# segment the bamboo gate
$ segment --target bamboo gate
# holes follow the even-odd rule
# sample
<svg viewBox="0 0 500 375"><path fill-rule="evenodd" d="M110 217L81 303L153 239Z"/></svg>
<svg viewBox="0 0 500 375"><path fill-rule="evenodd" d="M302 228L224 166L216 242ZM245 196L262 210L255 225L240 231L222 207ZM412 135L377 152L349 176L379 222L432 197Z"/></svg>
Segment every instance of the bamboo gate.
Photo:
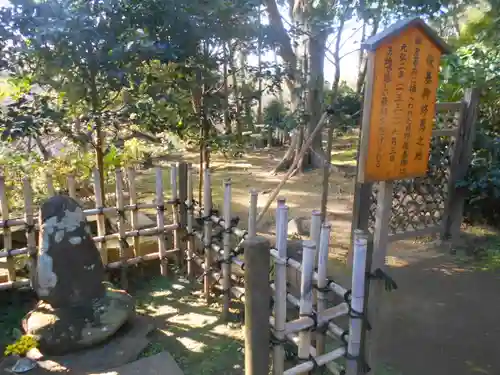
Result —
<svg viewBox="0 0 500 375"><path fill-rule="evenodd" d="M251 190L249 200L249 222L247 230L240 229L231 214L231 181L224 181L224 198L222 215L213 207L209 169L204 169L204 193L202 206L193 199L193 170L189 163L172 164L170 170L171 198L164 198L163 169L156 167L156 199L154 203L138 203L135 185L135 170L127 169L129 202L124 199L124 175L121 169L116 170L116 206L107 208L100 199L99 171L94 171L93 175L96 198L96 208L83 210L86 216L97 215L97 236L93 237L107 269L120 269L120 281L123 288L128 286L127 268L143 262L159 260L162 275L167 275L167 262L173 259L185 270L192 281L197 278L197 268L201 267L205 297L209 302L214 288L222 291L223 301L222 316L227 319L233 295L245 303L245 328L246 332L245 359L246 374L261 375L263 369L269 367L269 344L273 354L273 373L277 375L302 374L324 365L332 374L357 374L365 365L361 358L367 246L367 236L361 230L355 233L352 289L347 289L327 277L328 252L331 226L321 222L319 211L312 212L311 240L304 241L302 262L287 256L287 237L288 210L285 199L279 197L276 210L277 230L276 248L272 248L267 240L256 234L257 204L258 193ZM29 256L31 272L36 261L37 247L36 232L41 224L35 209L30 181L27 177L22 180L25 212L22 218L10 218L4 177L0 175L0 197L2 212L0 228L3 232L4 250L0 252L0 258L6 259L9 280L0 284L0 290L30 287L30 278L18 278L15 271L15 258L22 255ZM139 239L146 236L157 238L157 251L139 256L128 257L126 250L129 238L136 250L140 246ZM137 229L137 215L139 210L156 209L156 224L154 228ZM287 291L287 267L301 272L300 296L295 296ZM285 363L285 346L287 342L296 345L299 364L293 367ZM17 228L26 232L27 247L12 249L12 229ZM106 242L118 239L120 260L108 263ZM105 214L114 214L117 219L117 233L107 233L104 223ZM67 192L76 199L75 179L69 175ZM299 310L299 318L287 320L287 311L291 307ZM349 319L349 328L342 328L334 320L343 316ZM327 296L330 292L343 302L330 306ZM48 179L49 195L55 194L52 182ZM125 224L127 213L133 230L127 230ZM172 206L172 213L166 224L167 206ZM171 236L172 247L167 249L166 235ZM262 329L262 319L269 321L269 329ZM273 307L265 301L273 301ZM345 361L344 366L338 360Z"/></svg>

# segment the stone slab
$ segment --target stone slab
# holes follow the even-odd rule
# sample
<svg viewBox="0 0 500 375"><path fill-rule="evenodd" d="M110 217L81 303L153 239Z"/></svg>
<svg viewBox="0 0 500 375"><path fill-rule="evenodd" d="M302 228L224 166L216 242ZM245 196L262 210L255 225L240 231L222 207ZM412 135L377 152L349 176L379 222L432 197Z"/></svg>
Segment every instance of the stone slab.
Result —
<svg viewBox="0 0 500 375"><path fill-rule="evenodd" d="M154 328L150 317L137 315L133 320L121 329L118 332L109 342L89 349L80 351L63 356L45 357L38 359L38 367L28 372L29 375L67 374L72 375L84 375L102 372L104 373L110 369L119 367L130 362L135 361L144 350L150 342L147 336ZM6 358L0 364L0 375L12 374L7 370L16 362L11 358Z"/></svg>
<svg viewBox="0 0 500 375"><path fill-rule="evenodd" d="M136 361L106 372L104 373L92 373L88 375L183 375L183 371L179 367L173 358L168 352L164 351L155 355L145 358Z"/></svg>

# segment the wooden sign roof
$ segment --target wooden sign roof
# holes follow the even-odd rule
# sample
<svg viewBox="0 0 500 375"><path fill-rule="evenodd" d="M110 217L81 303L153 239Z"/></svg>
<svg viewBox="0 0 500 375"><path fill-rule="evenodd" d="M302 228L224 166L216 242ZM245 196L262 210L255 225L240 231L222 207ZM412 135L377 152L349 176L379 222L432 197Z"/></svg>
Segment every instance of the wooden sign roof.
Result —
<svg viewBox="0 0 500 375"><path fill-rule="evenodd" d="M369 38L362 44L362 48L371 51L375 50L385 42L394 37L399 35L400 33L409 28L419 28L435 45L439 49L442 54L448 54L452 51L450 46L430 27L420 18L416 17L402 20L397 22L381 32Z"/></svg>

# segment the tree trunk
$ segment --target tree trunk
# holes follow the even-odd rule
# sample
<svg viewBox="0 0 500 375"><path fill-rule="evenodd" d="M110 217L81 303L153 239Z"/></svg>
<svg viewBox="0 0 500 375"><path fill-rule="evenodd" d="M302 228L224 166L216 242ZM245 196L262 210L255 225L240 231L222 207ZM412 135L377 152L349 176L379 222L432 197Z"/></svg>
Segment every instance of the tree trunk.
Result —
<svg viewBox="0 0 500 375"><path fill-rule="evenodd" d="M257 120L258 125L263 123L262 93L262 55L261 57L262 49L262 24L261 7L259 4L258 11L258 28L259 32L258 37L258 48L257 52L258 58L258 90L259 94L258 97Z"/></svg>
<svg viewBox="0 0 500 375"><path fill-rule="evenodd" d="M247 52L242 48L240 52L239 59L239 63L241 74L241 90L243 94L244 92L242 106L243 106L245 129L253 129L252 107L253 93L253 89L252 85L247 78L247 60L248 56Z"/></svg>
<svg viewBox="0 0 500 375"><path fill-rule="evenodd" d="M316 37L308 40L309 59L308 70L308 77L307 104L306 111L309 115L308 122L308 135L312 133L318 122L321 116L323 104L324 70L324 62L326 42L328 35L325 31L321 30L315 33ZM321 156L323 153L321 131L318 136L314 139L311 147L312 151L309 153L308 158L305 163L307 167L318 168L323 166L323 160Z"/></svg>
<svg viewBox="0 0 500 375"><path fill-rule="evenodd" d="M223 69L224 91L224 127L226 134L230 134L232 130L231 127L231 123L229 113L229 96L228 73L228 68L227 43L223 41Z"/></svg>
<svg viewBox="0 0 500 375"><path fill-rule="evenodd" d="M291 40L285 29L275 0L264 0L264 4L266 5L270 24L273 30L274 34L280 45L279 51L281 57L285 63L287 71L287 78L285 81L290 94L291 109L292 113L297 114L302 99L301 94L303 90L303 83L301 77L301 71L297 64L298 60L297 53L293 51ZM305 4L301 1L297 0L293 5L292 15L293 15L294 24L298 25L299 30L298 34L302 36L302 47L307 50L310 42L308 41L311 30L313 30L313 23L310 14L310 4ZM310 57L304 58L302 66L306 68L310 63L316 66L323 66L324 50L325 44L322 40L314 46L316 55L313 61L309 61ZM290 159L295 160L298 156L296 152L292 153L287 152L285 156L274 170L275 173L284 169L292 163ZM306 126L310 135L311 123L315 121L312 119L317 113L321 113L321 103L313 105L320 110L311 117L311 120L304 124L299 124L299 127ZM301 160L298 167L309 166L313 167L321 165L314 165L312 158L308 157ZM314 148L321 147L321 132L317 132L315 138L312 143ZM323 70L314 73L322 77L317 77L312 81L315 85L322 81ZM322 92L322 87L316 91L316 85L312 96L321 96ZM299 148L303 144L299 142ZM315 40L318 35L314 35ZM319 48L316 46L323 46ZM303 136L302 139L307 138Z"/></svg>
<svg viewBox="0 0 500 375"><path fill-rule="evenodd" d="M234 55L235 55L236 43L229 46L229 65L231 72L233 93L236 109L235 122L236 120L236 137L238 142L240 142L242 138L241 110L240 95L238 85Z"/></svg>
<svg viewBox="0 0 500 375"><path fill-rule="evenodd" d="M357 80L356 89L357 94L362 95L364 88L364 84L367 71L367 66L368 60L367 62L366 54L361 49L360 54L360 62L358 70L358 76ZM380 16L375 15L373 18L373 23L371 32L370 36L374 36L377 32L379 27L380 21ZM367 34L364 34L365 39ZM364 42L364 38L361 42Z"/></svg>

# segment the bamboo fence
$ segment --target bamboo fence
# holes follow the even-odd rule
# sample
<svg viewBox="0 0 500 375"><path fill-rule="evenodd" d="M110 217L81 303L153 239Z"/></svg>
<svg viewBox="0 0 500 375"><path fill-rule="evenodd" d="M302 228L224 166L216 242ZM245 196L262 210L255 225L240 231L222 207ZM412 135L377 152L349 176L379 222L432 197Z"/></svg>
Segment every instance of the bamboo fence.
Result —
<svg viewBox="0 0 500 375"><path fill-rule="evenodd" d="M244 279L235 272L245 270L242 241L256 236L258 192L250 190L248 230L237 228L237 220L231 217L231 180L223 181L224 198L221 216L212 203L212 183L209 169L203 168L203 205L193 200L193 167L188 163L187 168L186 194L182 195L178 190L180 179L178 165L171 165L172 198L165 202L162 169L156 167L156 203L138 203L134 170L128 170L129 204L125 202L122 170L116 170L116 207L104 207L99 198L99 173L94 172L94 184L96 192L96 208L85 210L86 215L98 215L97 236L93 239L99 247L104 264L110 269L121 269L121 280L123 288L127 286L127 267L151 260L159 260L162 276L167 274L167 255L176 254L174 258L182 265L184 252L189 279L202 279L205 298L209 303L215 289L221 291L223 296L222 317L228 319L232 296L245 302ZM288 257L287 250L288 207L284 198L278 196L276 214L276 248L269 248L269 255L273 262L274 275L267 274L274 304L269 317L269 328L271 336L273 371L275 375L305 374L318 367L325 367L332 374L354 375L359 373L364 310L367 248L367 235L359 231L355 232L352 291L327 278L328 251L331 228L328 223L321 223L320 211L313 211L311 219L311 240L303 241L302 261ZM9 219L4 180L0 176L0 197L3 216L0 225L4 235L5 250L0 253L10 263L17 254L29 254L34 263L36 255L36 245L34 229L38 229L38 221L34 216L31 187L28 179L23 180L25 200L25 216L20 219ZM136 255L140 245L138 239L143 236L156 236L158 240L158 252L127 258L124 246L126 238L133 238ZM12 250L10 229L15 226L24 226L27 234L27 248ZM142 209L156 209L156 226L152 228L138 229L137 212ZM295 296L287 291L287 267L301 273L300 297ZM106 240L119 239L120 260L116 262L107 262ZM105 232L104 217L105 213L114 213L117 217L117 233L109 234ZM285 347L287 343L296 345L298 364L292 368L286 360ZM9 273L9 281L0 285L0 290L29 285L29 280L17 280L14 273ZM165 203L172 207L172 224L165 224ZM349 327L343 328L333 320L343 316L349 317ZM68 190L71 197L76 195L74 177L68 178ZM173 249L166 249L165 234L173 232ZM344 301L330 306L327 297L330 292ZM300 317L294 319L286 319L290 307L297 309ZM125 229L126 212L130 213L131 232ZM186 219L183 225L179 214L181 209L185 209ZM233 235L239 242L236 246L232 246ZM185 202L179 201L179 196L188 197ZM341 358L345 359L345 366L338 363ZM201 268L201 275L196 271Z"/></svg>
<svg viewBox="0 0 500 375"><path fill-rule="evenodd" d="M170 254L181 253L179 241L179 207L177 197L177 164L172 164L171 169L172 199L165 201L163 185L163 171L161 167L156 167L156 203L138 203L135 171L131 168L127 170L129 193L129 203L125 204L123 177L123 172L120 168L115 171L116 177L116 205L112 207L106 207L101 198L99 175L97 170L93 170L93 175L96 207L82 211L86 217L97 215L97 235L93 239L99 250L103 263L107 269L121 269L120 282L122 287L126 289L128 284L127 267L153 260L160 260L162 276L167 274L167 258ZM6 290L30 286L30 278L20 278L16 275L15 262L17 256L28 255L30 260L28 269L31 275L36 260L37 252L36 232L40 227L39 213L34 212L33 193L30 179L25 177L22 181L24 198L24 215L20 217L10 217L5 177L0 175L0 204L1 208L0 227L3 233L4 248L0 253L0 259L7 270L8 281L0 283L0 290ZM155 209L157 213L156 227L140 229L138 225L138 214L140 210L150 210ZM158 251L139 256L140 237L158 237ZM14 249L12 242L12 229L20 229L26 231L26 247ZM111 240L118 240L119 261L108 262L108 250L107 243ZM107 233L105 225L105 215L115 215L117 219L117 233ZM77 199L76 192L76 184L74 176L69 176L67 190L70 197ZM165 203L173 207L171 224L165 224ZM46 175L49 196L56 195L51 176ZM166 233L173 233L173 249L166 249L165 238ZM129 238L133 239L133 247L136 256L128 257L126 253ZM126 230L127 213L129 213L131 230Z"/></svg>
<svg viewBox="0 0 500 375"><path fill-rule="evenodd" d="M327 278L327 270L329 243L331 228L328 223L321 223L320 211L313 211L311 223L311 240L303 241L303 253L302 262L287 256L287 243L288 209L285 199L280 196L277 200L276 219L276 248L270 248L269 253L273 260L274 277L269 284L273 292L274 310L269 319L269 327L272 336L273 372L276 375L304 374L319 366L324 366L333 374L358 374L360 364L362 328L363 324L365 277L367 245L367 236L361 231L355 232L355 253L353 273L353 289L349 290ZM222 315L225 319L229 314L230 294L244 302L244 281L234 275L234 270L244 270L245 264L241 258L242 252L241 241L256 236L257 210L258 193L254 190L250 190L248 226L248 232L230 224L237 221L231 217L231 180L223 181L224 193L222 216L218 216L211 198L211 179L210 172L207 168L204 172L204 200L203 207L199 207L197 216L192 199L192 191L188 191L188 207L192 208L188 214L188 237L199 241L203 250L202 254L193 249L188 255L188 270L194 270L188 275L193 278L196 265L202 268L205 297L209 303L214 287L222 291L223 299ZM287 292L287 266L302 273L300 294L298 298ZM299 365L285 369L285 341L297 345ZM330 292L342 298L342 303L329 307L326 296ZM349 316L349 329L343 329L332 320L343 316ZM299 309L299 319L287 320L287 310L290 306ZM327 351L326 339L331 339L337 344L333 350ZM194 229L192 223L196 220L203 223L203 231ZM236 247L231 248L231 235L240 241ZM345 368L335 361L341 358L347 359ZM222 228L223 238L214 231L216 227ZM311 344L314 336L316 345ZM189 171L188 182L192 179ZM246 348L253 351L257 348Z"/></svg>

